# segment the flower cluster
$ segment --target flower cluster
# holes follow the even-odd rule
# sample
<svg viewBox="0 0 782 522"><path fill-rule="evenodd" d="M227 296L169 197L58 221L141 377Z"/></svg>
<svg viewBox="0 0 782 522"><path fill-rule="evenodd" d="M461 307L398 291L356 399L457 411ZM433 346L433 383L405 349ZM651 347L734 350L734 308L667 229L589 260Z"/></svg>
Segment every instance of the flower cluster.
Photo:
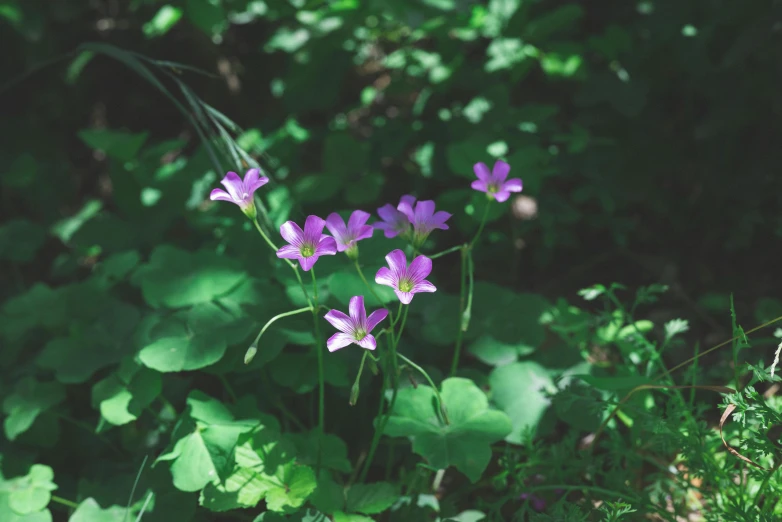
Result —
<svg viewBox="0 0 782 522"><path fill-rule="evenodd" d="M282 223L279 233L287 243L276 251L277 258L297 260L302 271L310 271L320 257L343 252L353 260L358 260L358 242L372 237L374 230L382 230L386 238L402 237L417 251L422 247L430 234L436 229L447 230L451 213L436 210L434 200L419 200L410 195L403 195L396 207L389 203L377 209L380 220L367 226L370 214L360 210L353 211L346 222L338 213L331 213L325 220L312 214L306 218L303 229L293 221ZM397 248L386 255L387 267L380 268L374 277L377 284L391 287L402 304L409 305L416 293L436 292L435 286L425 278L432 272L432 259L423 255L417 255L408 266L406 254ZM389 314L386 309L377 310L367 317L363 296L355 296L350 299L349 316L336 310L329 311L324 317L340 332L331 336L326 345L331 352L351 344L370 350L375 350L376 340L369 332ZM209 196L211 200L229 201L239 206L245 215L255 220L257 212L254 202L254 192L270 180L255 168L247 171L243 180L234 172L228 172L221 182L226 189L214 189ZM478 179L472 183L472 188L499 202L505 202L512 192L520 192L523 186L520 179L506 179L511 167L503 161L497 161L492 171L483 163L475 164L474 171ZM323 234L324 226L332 235Z"/></svg>

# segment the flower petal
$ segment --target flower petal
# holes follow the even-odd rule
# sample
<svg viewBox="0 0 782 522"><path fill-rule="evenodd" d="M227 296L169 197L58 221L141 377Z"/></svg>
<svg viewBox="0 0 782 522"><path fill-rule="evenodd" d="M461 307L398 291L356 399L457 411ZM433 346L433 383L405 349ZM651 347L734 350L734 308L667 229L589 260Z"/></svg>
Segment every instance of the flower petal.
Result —
<svg viewBox="0 0 782 522"><path fill-rule="evenodd" d="M235 200L231 196L231 195L224 190L219 188L216 188L211 191L210 196L210 200L214 201L219 200L233 202L235 203Z"/></svg>
<svg viewBox="0 0 782 522"><path fill-rule="evenodd" d="M237 202L241 201L244 190L243 182L236 172L227 172L225 176L221 182L234 201Z"/></svg>
<svg viewBox="0 0 782 522"><path fill-rule="evenodd" d="M407 219L409 223L414 223L415 217L415 212L412 205L407 201L403 199L397 207L397 210L403 214Z"/></svg>
<svg viewBox="0 0 782 522"><path fill-rule="evenodd" d="M351 297L349 304L349 312L351 320L355 326L366 328L366 321L367 320L363 296L360 295Z"/></svg>
<svg viewBox="0 0 782 522"><path fill-rule="evenodd" d="M348 232L344 221L337 213L331 213L326 219L325 226L334 237L338 245L339 251L343 251L345 248L345 240Z"/></svg>
<svg viewBox="0 0 782 522"><path fill-rule="evenodd" d="M350 335L345 333L336 333L330 337L327 341L327 348L329 352L333 352L340 349L345 347L355 342L354 338Z"/></svg>
<svg viewBox="0 0 782 522"><path fill-rule="evenodd" d="M389 267L393 273L396 280L398 282L400 278L404 275L407 267L407 260L403 251L399 249L395 249L387 255L385 257Z"/></svg>
<svg viewBox="0 0 782 522"><path fill-rule="evenodd" d="M320 239L316 247L315 254L316 256L327 255L335 255L337 252L337 244L334 238L329 236L324 236L320 238Z"/></svg>
<svg viewBox="0 0 782 522"><path fill-rule="evenodd" d="M431 223L434 228L439 228L445 230L449 228L445 223L451 216L451 214L447 212L443 211L438 211L433 215L431 219Z"/></svg>
<svg viewBox="0 0 782 522"><path fill-rule="evenodd" d="M488 183L491 179L491 174L486 164L482 162L474 164L473 170L479 181L483 181L484 183Z"/></svg>
<svg viewBox="0 0 782 522"><path fill-rule="evenodd" d="M360 210L356 210L350 215L347 225L347 230L354 234L360 228L366 223L370 216L370 214L366 212Z"/></svg>
<svg viewBox="0 0 782 522"><path fill-rule="evenodd" d="M296 223L292 221L287 221L280 226L280 233L284 240L293 246L300 247L304 239L304 233Z"/></svg>
<svg viewBox="0 0 782 522"><path fill-rule="evenodd" d="M417 201L413 223L418 224L425 223L428 219L432 217L435 211L435 204L433 200Z"/></svg>
<svg viewBox="0 0 782 522"><path fill-rule="evenodd" d="M392 238L398 236L398 231L389 224L385 223L378 222L373 224L373 227L380 230L383 230L386 238Z"/></svg>
<svg viewBox="0 0 782 522"><path fill-rule="evenodd" d="M502 189L493 194L494 198L497 202L504 202L508 200L510 196L510 192L508 190Z"/></svg>
<svg viewBox="0 0 782 522"><path fill-rule="evenodd" d="M269 178L264 176L260 176L260 171L256 168L252 169L249 169L245 175L244 180L244 187L250 196L259 188L269 182Z"/></svg>
<svg viewBox="0 0 782 522"><path fill-rule="evenodd" d="M414 196L410 195L403 195L400 199L400 204L404 203L412 208L415 205L416 199Z"/></svg>
<svg viewBox="0 0 782 522"><path fill-rule="evenodd" d="M519 178L514 178L506 181L503 186L503 189L512 192L521 192L523 188L522 180Z"/></svg>
<svg viewBox="0 0 782 522"><path fill-rule="evenodd" d="M391 204L387 204L377 209L377 212L381 219L387 223L393 223L398 212Z"/></svg>
<svg viewBox="0 0 782 522"><path fill-rule="evenodd" d="M284 245L276 252L277 258L292 259L297 259L301 257L301 255L299 247L292 245Z"/></svg>
<svg viewBox="0 0 782 522"><path fill-rule="evenodd" d="M321 236L324 227L326 223L322 218L314 215L309 215L306 219L304 227L304 235L305 241L309 241L313 243L317 243Z"/></svg>
<svg viewBox="0 0 782 522"><path fill-rule="evenodd" d="M432 283L427 280L423 280L415 283L410 293L428 293L435 292L437 289Z"/></svg>
<svg viewBox="0 0 782 522"><path fill-rule="evenodd" d="M357 230L355 237L355 241L371 238L375 230L373 226L367 225L361 225Z"/></svg>
<svg viewBox="0 0 782 522"><path fill-rule="evenodd" d="M414 294L411 292L403 292L399 290L395 289L394 291L397 296L402 303L406 305L410 304L413 298Z"/></svg>
<svg viewBox="0 0 782 522"><path fill-rule="evenodd" d="M471 183L471 188L477 191L486 192L488 192L488 182L487 182L483 180L476 180Z"/></svg>
<svg viewBox="0 0 782 522"><path fill-rule="evenodd" d="M375 283L388 286L395 288L398 286L399 281L398 277L396 277L391 269L387 267L381 267L376 274L375 279Z"/></svg>
<svg viewBox="0 0 782 522"><path fill-rule="evenodd" d="M377 324L384 320L388 315L388 310L383 308L384 309L379 309L371 313L367 319L366 324L366 331L371 332Z"/></svg>
<svg viewBox="0 0 782 522"><path fill-rule="evenodd" d="M359 347L369 350L376 350L376 339L371 335L367 334L366 336L359 341L354 341Z"/></svg>
<svg viewBox="0 0 782 522"><path fill-rule="evenodd" d="M302 270L306 272L310 270L314 265L317 261L319 257L317 253L309 257L299 256L299 262Z"/></svg>
<svg viewBox="0 0 782 522"><path fill-rule="evenodd" d="M493 168L492 173L492 180L500 184L504 182L507 177L510 170L510 165L502 160L497 160Z"/></svg>
<svg viewBox="0 0 782 522"><path fill-rule="evenodd" d="M407 274L412 280L414 284L422 281L431 273L432 267L432 260L424 255L419 255L411 262L409 267L407 270Z"/></svg>
<svg viewBox="0 0 782 522"><path fill-rule="evenodd" d="M333 309L324 315L324 318L339 331L345 333L352 333L354 330L354 323L349 316L338 310Z"/></svg>

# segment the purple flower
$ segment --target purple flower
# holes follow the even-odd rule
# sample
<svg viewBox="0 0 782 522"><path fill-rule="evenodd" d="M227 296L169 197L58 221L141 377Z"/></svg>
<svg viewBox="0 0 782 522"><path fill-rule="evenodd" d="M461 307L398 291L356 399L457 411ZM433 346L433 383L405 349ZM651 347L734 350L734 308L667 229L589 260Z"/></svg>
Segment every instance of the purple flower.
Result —
<svg viewBox="0 0 782 522"><path fill-rule="evenodd" d="M522 493L519 498L522 500L529 500L534 510L540 512L544 510L546 506L546 501L543 499L534 495L535 494Z"/></svg>
<svg viewBox="0 0 782 522"><path fill-rule="evenodd" d="M293 259L298 259L303 271L309 271L321 255L335 255L337 251L337 244L333 237L322 234L325 223L324 219L311 215L306 218L304 232L294 221L287 221L280 228L281 235L289 244L280 248L277 252L278 258Z"/></svg>
<svg viewBox="0 0 782 522"><path fill-rule="evenodd" d="M389 204L387 204L382 207L377 209L378 214L382 220L373 224L374 228L383 230L386 238L392 238L398 235L404 236L409 230L411 222L406 215L396 208ZM409 195L404 195L400 200L399 207L403 204L411 206L415 204L416 198Z"/></svg>
<svg viewBox="0 0 782 522"><path fill-rule="evenodd" d="M372 350L376 349L376 340L370 333L377 324L387 317L388 313L387 309L380 309L375 311L367 318L363 296L355 296L350 299L349 306L349 316L339 311L331 309L324 317L340 332L333 335L327 340L328 351L333 352L350 344L356 344L364 349Z"/></svg>
<svg viewBox="0 0 782 522"><path fill-rule="evenodd" d="M226 190L216 188L211 191L210 196L210 200L215 201L215 200L228 201L237 204L245 214L251 217L255 217L256 213L253 198L254 192L269 181L269 177L261 176L258 168L254 168L247 171L243 180L234 172L228 172L221 182L224 186Z"/></svg>
<svg viewBox="0 0 782 522"><path fill-rule="evenodd" d="M435 203L431 200L419 201L415 204L415 208L408 202L404 201L399 203L398 210L404 214L413 226L414 234L413 245L417 247L421 246L433 229L441 229L446 230L449 228L445 223L451 216L449 212L441 211L435 212Z"/></svg>
<svg viewBox="0 0 782 522"><path fill-rule="evenodd" d="M432 267L432 261L428 257L421 255L415 258L408 267L406 256L402 250L396 249L388 254L385 258L389 266L380 268L377 273L375 279L376 283L392 287L400 301L404 304L409 304L415 293L424 292L436 292L436 286L424 279L430 274Z"/></svg>
<svg viewBox="0 0 782 522"><path fill-rule="evenodd" d="M374 227L365 224L371 214L360 210L356 210L350 215L347 225L343 219L336 213L330 214L326 220L326 226L336 240L337 248L339 252L347 251L348 255L354 259L357 254L357 241L369 238L373 235Z"/></svg>
<svg viewBox="0 0 782 522"><path fill-rule="evenodd" d="M471 187L475 190L485 192L490 198L492 197L499 202L505 202L510 196L511 192L522 192L522 182L520 178L506 179L510 170L510 165L504 161L498 160L490 173L487 166L483 163L475 163L474 170L478 180L472 182Z"/></svg>

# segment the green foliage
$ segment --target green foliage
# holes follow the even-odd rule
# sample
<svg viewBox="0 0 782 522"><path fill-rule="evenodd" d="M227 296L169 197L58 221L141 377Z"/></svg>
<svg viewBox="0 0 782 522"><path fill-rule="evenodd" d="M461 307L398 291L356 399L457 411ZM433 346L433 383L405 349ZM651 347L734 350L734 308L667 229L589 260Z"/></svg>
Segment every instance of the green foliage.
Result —
<svg viewBox="0 0 782 522"><path fill-rule="evenodd" d="M3 422L0 438L0 522L183 520L254 517L259 522L462 521L779 520L780 401L773 392L781 378L768 366L780 340L743 324L775 322L782 313L774 282L773 244L782 234L775 166L779 164L776 13L770 3L707 2L698 14L685 2L592 6L577 2L502 0L466 1L142 0L114 3L0 1L4 68L0 200L0 388ZM360 243L357 267L341 253L318 260L316 282L279 259L237 208L208 198L225 173L259 167L271 181L254 195L259 230L280 247L279 226L287 220L378 208L408 193L452 214L447 231L436 231L416 252L401 238L374 237ZM372 282L390 249L434 256L433 294L419 294L400 319L393 290ZM354 346L328 354L322 341L334 332L322 316L330 309L345 311L355 295L363 295L369 312L388 306L391 315L373 331L379 347L367 357ZM507 160L525 192L500 205L470 188L474 163ZM311 306L315 313L281 317L253 344L262 326L280 313ZM731 349L701 358L712 342L732 335ZM730 415L721 423L718 390Z"/></svg>

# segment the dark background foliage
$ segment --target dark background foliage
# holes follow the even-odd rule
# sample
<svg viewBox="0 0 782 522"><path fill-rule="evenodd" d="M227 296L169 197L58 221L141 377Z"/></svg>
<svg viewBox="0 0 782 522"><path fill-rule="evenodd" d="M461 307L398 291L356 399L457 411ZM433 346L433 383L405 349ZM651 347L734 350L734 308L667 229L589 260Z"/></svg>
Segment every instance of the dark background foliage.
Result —
<svg viewBox="0 0 782 522"><path fill-rule="evenodd" d="M230 256L231 269L283 284L256 291L266 297L228 345L245 345L256 320L286 310L285 294L296 303L274 259L232 208L208 204L207 194L227 170L243 171L225 147L233 138L273 179L264 195L270 225L355 208L371 211L409 192L453 213L451 230L433 237L435 251L463 241L477 230L484 200L469 189L473 163L505 158L524 183L523 197L491 212L483 247L476 252L476 279L555 300L596 282L620 281L630 288L659 282L672 288L656 312L663 321L680 315L691 318L692 340L710 342L729 335L729 294L734 291L739 317L754 324L780 314L777 245L782 235L779 116L782 111L782 4L779 0L690 2L667 0L569 2L557 0L128 0L0 0L0 188L0 301L7 303L1 314L3 394L31 375L30 362L69 385L70 418L89 417L91 372L67 380L63 352L49 346L58 335L76 339L96 321L109 325L91 337L97 354L111 337L130 343L151 309L174 308L164 295L156 306L147 289L170 276L161 266L192 263L195 277L209 278L186 254L162 253L159 267L151 254L159 244L170 244L190 254L200 249ZM166 396L175 406L157 414L174 416L191 387L218 390L235 357L193 377L166 373ZM200 137L191 119L199 119L194 95L242 128ZM458 261L449 258L440 265L438 287L458 294ZM123 358L119 355L94 364L97 378ZM427 363L444 369L449 354L429 354ZM74 293L49 298L37 284ZM308 408L308 398L289 397L292 408ZM101 290L82 290L103 276ZM368 247L379 260L385 246ZM80 467L65 456L63 469ZM692 353L670 354L678 362ZM429 320L412 317L414 327ZM531 204L536 215L522 215Z"/></svg>

